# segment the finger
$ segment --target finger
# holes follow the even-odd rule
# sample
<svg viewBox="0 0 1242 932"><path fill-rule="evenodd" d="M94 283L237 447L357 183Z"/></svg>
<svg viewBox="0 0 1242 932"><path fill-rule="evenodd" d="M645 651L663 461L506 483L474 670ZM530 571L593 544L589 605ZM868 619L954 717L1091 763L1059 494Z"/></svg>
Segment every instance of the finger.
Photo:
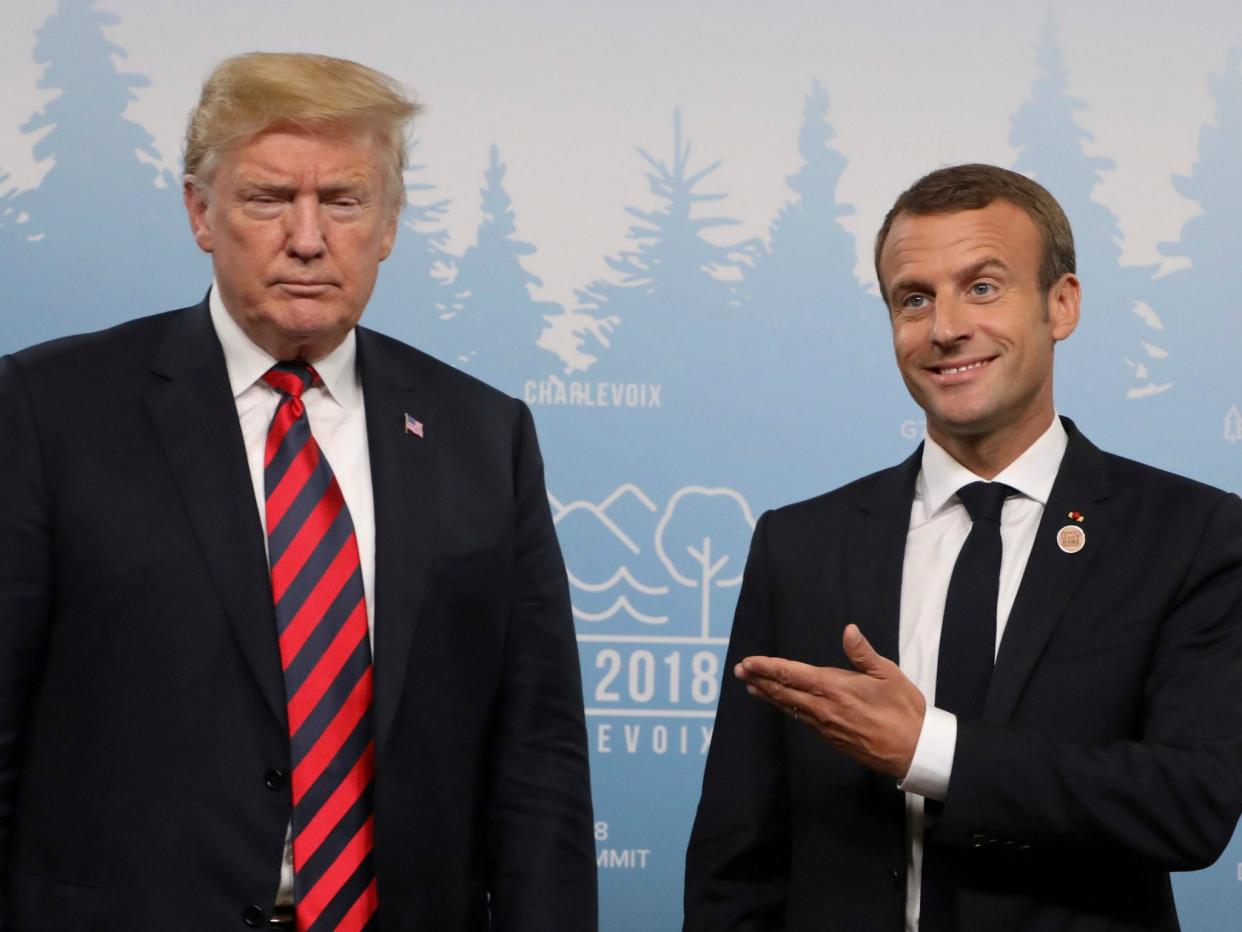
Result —
<svg viewBox="0 0 1242 932"><path fill-rule="evenodd" d="M787 714L797 709L804 721L816 718L821 700L818 696L786 686L773 679L760 678L747 682L746 689L749 694L770 704Z"/></svg>
<svg viewBox="0 0 1242 932"><path fill-rule="evenodd" d="M848 624L844 631L842 641L844 651L856 669L871 676L882 676L888 672L889 662L875 650L856 624Z"/></svg>
<svg viewBox="0 0 1242 932"><path fill-rule="evenodd" d="M774 681L763 681L770 686L766 689L748 683L746 689L750 695L768 704L797 722L813 725L815 721L810 708L810 701L814 698L785 689Z"/></svg>
<svg viewBox="0 0 1242 932"><path fill-rule="evenodd" d="M753 656L743 659L739 665L742 670L740 677L748 682L761 678L775 681L785 686L815 693L817 684L825 671L820 668L796 661L773 657Z"/></svg>

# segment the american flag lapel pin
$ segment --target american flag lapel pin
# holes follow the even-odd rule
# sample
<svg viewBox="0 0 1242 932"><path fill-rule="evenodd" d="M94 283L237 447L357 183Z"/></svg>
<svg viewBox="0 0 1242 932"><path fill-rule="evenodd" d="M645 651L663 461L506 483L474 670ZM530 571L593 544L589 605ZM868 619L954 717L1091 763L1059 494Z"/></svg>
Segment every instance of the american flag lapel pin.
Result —
<svg viewBox="0 0 1242 932"><path fill-rule="evenodd" d="M424 426L422 422L412 416L408 412L404 414L404 432L408 434L412 434L420 438L424 438Z"/></svg>

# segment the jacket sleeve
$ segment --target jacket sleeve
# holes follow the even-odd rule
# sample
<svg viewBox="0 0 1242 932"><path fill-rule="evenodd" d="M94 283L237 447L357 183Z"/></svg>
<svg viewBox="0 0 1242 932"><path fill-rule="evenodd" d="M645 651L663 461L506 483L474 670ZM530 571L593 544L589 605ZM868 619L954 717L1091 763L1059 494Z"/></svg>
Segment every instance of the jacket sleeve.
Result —
<svg viewBox="0 0 1242 932"><path fill-rule="evenodd" d="M732 674L733 666L746 656L772 654L767 538L768 513L758 520L749 552L727 652L716 722L706 766L702 792L687 852L684 932L779 930L783 929L790 863L790 818L781 715L767 704L752 700Z"/></svg>
<svg viewBox="0 0 1242 932"><path fill-rule="evenodd" d="M1186 575L1171 596L1151 652L1135 737L1101 745L1062 743L1016 727L978 721L960 722L953 770L943 812L933 838L936 844L964 848L1001 847L1050 855L1069 850L1117 854L1164 870L1193 870L1212 864L1228 844L1242 809L1242 599L1242 500L1223 493L1207 517Z"/></svg>
<svg viewBox="0 0 1242 932"><path fill-rule="evenodd" d="M42 671L50 632L52 567L49 504L44 481L44 466L27 386L12 356L0 360L0 877L7 877L17 790L22 766L23 741L28 710Z"/></svg>
<svg viewBox="0 0 1242 932"><path fill-rule="evenodd" d="M597 927L596 868L581 678L566 572L554 529L543 477L543 466L529 409L517 402L514 456L515 527L512 600L492 757L489 820L492 928L509 932L590 932Z"/></svg>

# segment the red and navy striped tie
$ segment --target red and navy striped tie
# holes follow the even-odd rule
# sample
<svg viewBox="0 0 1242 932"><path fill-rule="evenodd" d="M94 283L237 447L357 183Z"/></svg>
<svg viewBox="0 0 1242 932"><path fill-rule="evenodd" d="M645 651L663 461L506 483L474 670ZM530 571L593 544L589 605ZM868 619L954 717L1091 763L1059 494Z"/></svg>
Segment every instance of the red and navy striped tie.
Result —
<svg viewBox="0 0 1242 932"><path fill-rule="evenodd" d="M279 362L263 378L282 395L268 433L264 473L269 560L287 702L292 758L292 826L296 922L299 932L367 929L378 907L372 854L374 831L371 800L375 753L371 736L372 672L367 616L358 549L352 522L336 479L312 435L301 396L319 377L308 364Z"/></svg>

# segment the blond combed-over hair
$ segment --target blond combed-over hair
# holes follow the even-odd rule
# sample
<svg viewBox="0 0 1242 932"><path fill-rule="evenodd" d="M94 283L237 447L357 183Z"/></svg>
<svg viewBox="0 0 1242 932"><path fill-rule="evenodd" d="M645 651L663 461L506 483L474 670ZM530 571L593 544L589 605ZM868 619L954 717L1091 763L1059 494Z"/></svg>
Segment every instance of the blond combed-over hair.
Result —
<svg viewBox="0 0 1242 932"><path fill-rule="evenodd" d="M372 134L389 169L384 180L388 203L395 212L404 205L407 134L413 118L422 109L396 80L356 62L317 54L253 52L230 57L216 66L205 82L198 102L190 114L185 140L184 169L187 180L205 193L219 155L267 130L287 125L308 132L344 130Z"/></svg>

